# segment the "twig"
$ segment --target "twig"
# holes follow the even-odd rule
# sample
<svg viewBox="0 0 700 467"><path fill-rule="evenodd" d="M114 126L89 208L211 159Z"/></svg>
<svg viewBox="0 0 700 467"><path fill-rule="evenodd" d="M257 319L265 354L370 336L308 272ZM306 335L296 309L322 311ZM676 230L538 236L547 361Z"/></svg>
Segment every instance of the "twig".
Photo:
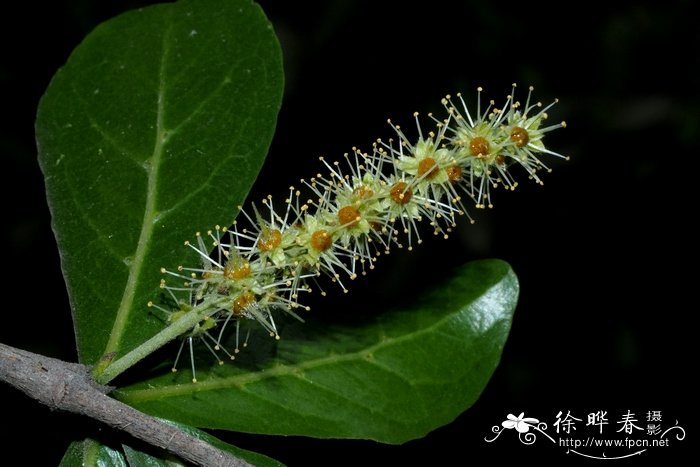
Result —
<svg viewBox="0 0 700 467"><path fill-rule="evenodd" d="M127 405L108 396L109 387L99 385L92 379L86 366L54 359L11 347L0 343L0 380L4 381L51 408L85 415L118 429L122 430L139 439L170 452L189 462L202 466L244 467L250 464L227 453L158 419L147 415Z"/></svg>

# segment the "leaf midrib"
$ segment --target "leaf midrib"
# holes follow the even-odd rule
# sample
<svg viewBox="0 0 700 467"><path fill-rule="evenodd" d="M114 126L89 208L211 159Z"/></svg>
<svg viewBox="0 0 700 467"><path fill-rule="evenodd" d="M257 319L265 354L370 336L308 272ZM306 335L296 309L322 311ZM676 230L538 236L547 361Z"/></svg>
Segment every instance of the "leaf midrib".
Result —
<svg viewBox="0 0 700 467"><path fill-rule="evenodd" d="M108 355L119 351L121 340L124 335L129 316L132 310L136 290L139 283L145 257L150 246L153 231L157 215L155 206L158 186L159 171L164 147L169 135L164 126L163 117L165 105L165 67L169 53L168 40L173 23L166 17L166 27L163 34L161 59L159 65L159 70L155 142L152 154L143 164L144 169L148 175L145 207L141 230L122 298L103 355Z"/></svg>
<svg viewBox="0 0 700 467"><path fill-rule="evenodd" d="M383 337L376 343L355 352L327 356L292 364L283 364L267 369L219 379L200 382L195 384L175 385L149 389L143 389L122 392L119 399L128 403L142 402L167 397L179 396L201 392L212 391L234 387L244 388L246 385L281 376L293 376L301 378L304 371L332 364L350 361L364 360L371 364L378 365L371 357L373 353L401 342L407 339L414 339L421 335L438 331L447 322L453 319L456 315L473 310L477 302L494 288L500 286L505 276L502 276L486 289L481 296L460 308L459 312L448 314L431 325L416 332L412 332L396 337Z"/></svg>

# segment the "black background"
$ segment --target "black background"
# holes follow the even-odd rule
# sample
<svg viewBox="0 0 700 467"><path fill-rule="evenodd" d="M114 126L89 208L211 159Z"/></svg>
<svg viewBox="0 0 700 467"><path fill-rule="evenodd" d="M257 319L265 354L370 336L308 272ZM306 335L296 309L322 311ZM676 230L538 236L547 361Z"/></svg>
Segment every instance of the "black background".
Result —
<svg viewBox="0 0 700 467"><path fill-rule="evenodd" d="M677 421L689 431L687 440L643 454L650 460L677 461L693 442L690 378L697 368L693 325L698 309L694 299L697 283L694 219L698 148L698 39L691 1L578 3L564 2L545 7L533 2L454 2L435 0L412 6L402 2L339 1L287 2L261 1L280 38L285 55L286 93L270 155L252 195L282 195L289 184L319 170L317 156L338 157L355 145L368 149L375 138L391 136L386 117L410 128L414 111L439 111L442 95L461 91L471 101L477 86L484 86L487 98L501 103L515 81L522 92L532 83L541 101L561 100L550 113L553 121L566 120L570 127L548 136L549 146L571 157L569 162L553 161L542 188L523 180L516 193L496 192L494 210L476 212L477 225L464 227L448 241L431 240L409 255L394 254L345 298L354 307L384 306L409 286L433 281L458 264L476 258L498 257L510 262L521 281L521 298L501 364L478 402L453 423L404 446L386 446L371 442L218 434L232 442L267 454L291 465L304 465L309 458L328 464L370 462L387 455L396 463L415 464L424 455L465 464L476 458L571 461L573 455L540 441L534 446L522 447L509 432L492 445L482 439L510 413L536 417L551 424L558 410L570 410L581 419L590 411L607 410L612 424L629 409L641 419L648 410L662 410L664 427ZM4 296L0 341L61 359L75 360L72 327L33 138L36 105L52 75L94 25L128 9L150 3L134 1L59 1L44 5L12 6L2 12L0 78L3 223ZM78 417L52 412L3 384L0 442L6 457L21 443L34 443L28 458L34 465L57 465L69 441L99 431L108 438L115 435Z"/></svg>

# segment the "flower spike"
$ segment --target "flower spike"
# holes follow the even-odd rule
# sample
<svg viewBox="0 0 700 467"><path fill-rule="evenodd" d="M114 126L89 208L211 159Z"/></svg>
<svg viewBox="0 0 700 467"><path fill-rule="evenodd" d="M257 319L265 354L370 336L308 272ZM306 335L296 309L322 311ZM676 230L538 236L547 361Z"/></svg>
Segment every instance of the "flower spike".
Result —
<svg viewBox="0 0 700 467"><path fill-rule="evenodd" d="M511 172L513 166L522 167L531 179L540 184L539 170L551 171L542 159L549 156L567 158L546 147L543 140L549 132L566 126L565 122L546 126L548 112L557 101L545 106L532 100L532 86L523 105L515 99L515 84L501 108L493 101L482 103L482 88L477 88L476 111L472 113L461 94L441 100L447 114L442 120L428 113L429 129L414 112L417 137L410 137L400 126L388 121L396 137L374 142L371 154L354 147L338 163L319 158L326 172L301 181L304 191L291 187L283 203L274 203L271 195L246 210L239 208L239 216L230 228L217 226L204 234L196 233L194 242L184 242L200 259L197 266L180 266L173 270L161 268L164 303L148 303L171 323L187 313L201 313L202 319L185 334L175 362L176 366L186 341L190 352L194 382L193 344L201 341L222 365L219 351L232 360L240 350L240 324L249 321L256 322L274 338L279 339L277 313L281 312L303 321L297 311L310 309L299 301L310 290L311 281L321 290L324 275L347 292L347 282L372 269L379 256L389 253L393 246L410 250L422 241L420 226L427 221L435 234L446 238L463 214L473 223L465 205L467 197L479 208L492 207L492 190L501 186L512 192L518 184ZM235 348L229 351L224 348L228 333L235 331ZM249 332L242 346L247 346Z"/></svg>

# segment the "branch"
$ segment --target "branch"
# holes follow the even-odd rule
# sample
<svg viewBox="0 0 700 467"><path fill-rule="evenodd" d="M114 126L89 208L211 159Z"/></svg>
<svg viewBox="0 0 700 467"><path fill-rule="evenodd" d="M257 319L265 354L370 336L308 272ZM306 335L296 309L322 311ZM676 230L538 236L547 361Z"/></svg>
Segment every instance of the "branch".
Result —
<svg viewBox="0 0 700 467"><path fill-rule="evenodd" d="M248 463L229 454L156 418L147 415L106 395L110 391L110 387L98 385L90 376L88 368L83 365L61 361L22 350L0 343L0 380L8 383L52 409L56 409L85 415L102 422L111 427L122 430L139 439L175 454L185 460L200 466L250 467Z"/></svg>

